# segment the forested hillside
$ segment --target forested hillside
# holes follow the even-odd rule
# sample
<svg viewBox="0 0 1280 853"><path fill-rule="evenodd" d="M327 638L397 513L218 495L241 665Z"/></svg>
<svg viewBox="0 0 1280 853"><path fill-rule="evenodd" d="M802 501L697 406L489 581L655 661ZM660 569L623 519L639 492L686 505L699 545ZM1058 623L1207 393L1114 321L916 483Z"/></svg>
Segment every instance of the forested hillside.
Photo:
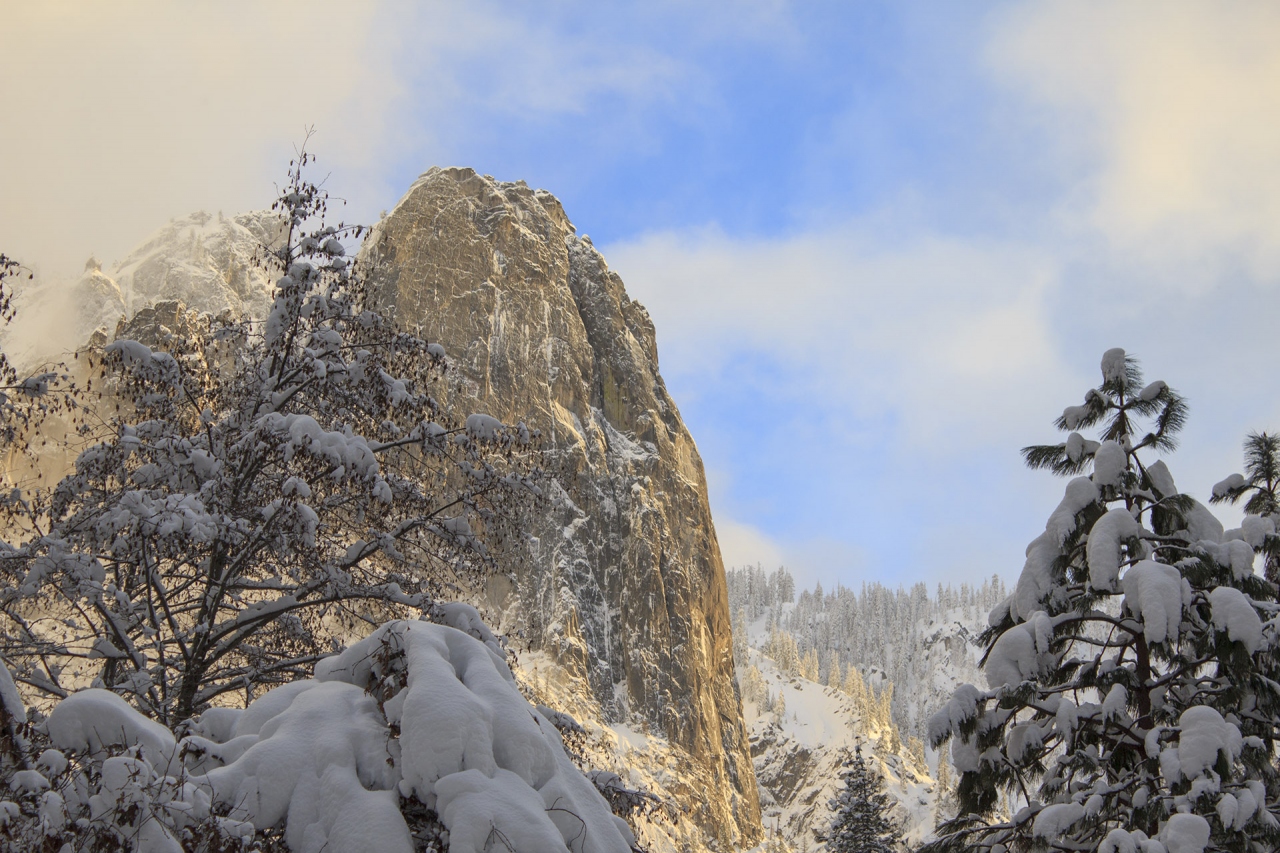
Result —
<svg viewBox="0 0 1280 853"><path fill-rule="evenodd" d="M976 637L986 626L987 614L1009 594L997 575L979 586L938 586L932 596L922 582L908 589L891 589L878 583L863 584L859 591L842 586L826 591L819 582L813 589L797 591L794 577L784 566L769 572L759 566L727 570L730 606L734 615L735 657L743 666L747 644L762 649L781 669L824 684L841 686L874 715L879 713L891 720L900 738L924 738L928 716L945 702L958 684L980 681Z"/></svg>

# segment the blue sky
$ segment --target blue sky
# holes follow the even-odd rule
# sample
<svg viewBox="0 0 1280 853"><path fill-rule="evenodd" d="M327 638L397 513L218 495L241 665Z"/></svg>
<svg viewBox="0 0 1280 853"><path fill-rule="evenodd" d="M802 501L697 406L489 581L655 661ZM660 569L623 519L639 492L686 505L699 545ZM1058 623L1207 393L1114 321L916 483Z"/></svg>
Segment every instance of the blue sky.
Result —
<svg viewBox="0 0 1280 853"><path fill-rule="evenodd" d="M1239 443L1247 429L1280 429L1280 375L1274 322L1280 308L1280 9L1265 3L1234 3L1228 16L1209 4L1066 2L951 4L763 1L734 3L360 3L35 5L6 10L9 45L0 57L0 107L19 130L0 137L0 234L47 277L74 273L91 251L110 262L171 216L194 210L262 207L305 125L318 127L312 147L356 219L373 220L429 165L460 165L552 190L656 319L663 372L705 459L726 562L786 563L806 581L911 583L1017 577L1024 549L1059 498L1062 483L1021 469L1017 448L1056 437L1050 421L1095 382L1101 352L1122 345L1191 399L1192 419L1170 467L1184 489L1198 496L1239 465Z"/></svg>

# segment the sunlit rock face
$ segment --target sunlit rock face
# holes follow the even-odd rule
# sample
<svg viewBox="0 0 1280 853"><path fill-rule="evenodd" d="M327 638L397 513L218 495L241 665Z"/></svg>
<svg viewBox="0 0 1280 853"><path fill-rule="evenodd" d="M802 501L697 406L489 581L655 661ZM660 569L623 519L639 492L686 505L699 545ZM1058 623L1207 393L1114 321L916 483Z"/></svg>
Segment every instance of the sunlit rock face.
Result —
<svg viewBox="0 0 1280 853"><path fill-rule="evenodd" d="M480 411L540 430L557 483L549 488L547 505L534 521L527 560L515 567L518 588L502 603L530 640L588 679L605 712L617 722L642 723L679 749L684 803L694 820L726 847L750 846L761 832L758 794L733 675L730 623L723 566L714 532L701 459L659 374L654 327L645 308L627 297L623 284L586 237L579 237L559 202L548 193L459 169L431 169L375 228L360 259L382 299L403 323L444 344L456 373L446 392L457 410Z"/></svg>

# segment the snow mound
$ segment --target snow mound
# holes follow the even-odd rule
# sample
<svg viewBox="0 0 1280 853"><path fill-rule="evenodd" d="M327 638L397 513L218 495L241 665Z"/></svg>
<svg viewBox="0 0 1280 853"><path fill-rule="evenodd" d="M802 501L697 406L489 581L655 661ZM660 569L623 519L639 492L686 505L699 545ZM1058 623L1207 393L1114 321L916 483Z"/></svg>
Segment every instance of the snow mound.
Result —
<svg viewBox="0 0 1280 853"><path fill-rule="evenodd" d="M1095 523L1089 534L1086 547L1089 566L1089 584L1092 589L1107 592L1115 592L1122 560L1122 548L1127 540L1142 536L1143 530L1126 508L1113 508Z"/></svg>
<svg viewBox="0 0 1280 853"><path fill-rule="evenodd" d="M1021 623L1008 630L997 639L989 654L986 666L986 675L989 687L995 689L1005 686L1015 686L1038 675L1050 651L1049 644L1054 625L1052 618L1041 611L1031 615L1026 622Z"/></svg>
<svg viewBox="0 0 1280 853"><path fill-rule="evenodd" d="M1259 650L1263 644L1263 628L1261 620L1247 596L1236 588L1223 586L1212 589L1208 594L1211 611L1212 624L1217 631L1225 631L1231 641L1243 643L1250 655Z"/></svg>
<svg viewBox="0 0 1280 853"><path fill-rule="evenodd" d="M173 761L175 740L171 732L162 725L142 716L117 694L103 689L91 688L72 694L58 704L48 718L46 725L51 740L56 747L95 756L104 755L109 747L142 747L144 756L155 768L165 768Z"/></svg>
<svg viewBox="0 0 1280 853"><path fill-rule="evenodd" d="M1178 640L1184 597L1184 583L1181 575L1176 568L1148 560L1140 562L1127 571L1122 581L1125 606L1142 622L1145 638L1150 643L1160 643Z"/></svg>
<svg viewBox="0 0 1280 853"><path fill-rule="evenodd" d="M1128 462L1125 450L1117 441L1103 441L1094 456L1094 465L1093 482L1100 487L1107 486L1118 487L1121 483L1121 478L1127 467Z"/></svg>
<svg viewBox="0 0 1280 853"><path fill-rule="evenodd" d="M415 845L402 811L402 800L413 798L436 812L447 831L449 853L475 853L495 849L589 853L630 853L636 838L567 755L556 727L521 695L496 639L470 606L442 606L439 614L453 625L404 621L389 622L343 652L317 663L316 678L294 682L267 692L242 711L212 708L190 726L191 733L178 744L166 728L142 716L116 694L95 688L75 693L58 704L46 722L53 745L103 761L99 792L66 804L121 837L134 837L138 853L177 853L177 837L200 821L212 821L223 836L247 838L256 830L283 826L286 844L293 853L412 853ZM66 757L52 750L43 765L66 767ZM45 777L33 770L24 781L47 788ZM59 827L68 820L58 799ZM110 758L110 747L128 750Z"/></svg>
<svg viewBox="0 0 1280 853"><path fill-rule="evenodd" d="M633 838L624 821L615 817L590 781L578 771L564 751L558 732L519 692L507 664L491 647L461 630L434 623L398 621L385 624L362 642L317 665L316 676L320 682L342 681L368 691L383 691L387 722L400 725L399 791L437 810L450 833L450 853L480 853L498 837L517 850L547 850L550 840L576 851L630 851ZM483 824L483 833L471 831Z"/></svg>
<svg viewBox="0 0 1280 853"><path fill-rule="evenodd" d="M387 727L375 701L361 689L349 684L307 681L287 698L292 700L264 724L257 735L243 735L255 742L229 765L209 770L201 783L216 802L232 805L231 817L264 829L285 822L285 840L294 853L375 849L389 853L411 852L410 833L399 811L394 741L388 738Z"/></svg>

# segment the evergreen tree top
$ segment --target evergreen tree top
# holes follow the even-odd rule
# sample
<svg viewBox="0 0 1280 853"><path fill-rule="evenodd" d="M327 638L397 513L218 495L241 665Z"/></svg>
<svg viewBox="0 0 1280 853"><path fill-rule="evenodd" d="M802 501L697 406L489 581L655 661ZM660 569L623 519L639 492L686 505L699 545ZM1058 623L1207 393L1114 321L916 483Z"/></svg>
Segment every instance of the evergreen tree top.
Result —
<svg viewBox="0 0 1280 853"><path fill-rule="evenodd" d="M1280 588L1255 572L1255 556L1276 551L1275 517L1253 514L1237 530L1226 530L1200 502L1179 492L1165 463L1152 455L1170 450L1187 414L1186 402L1163 382L1144 384L1135 360L1116 348L1102 359L1103 382L1056 420L1058 428L1072 431L1064 443L1024 448L1028 465L1074 476L1041 535L1032 541L1014 593L991 613L984 664L988 690L965 684L929 723L934 748L950 742L954 766L963 773L957 789L960 816L944 825L926 851L1077 850L1142 853L1274 850L1280 848L1280 775L1276 764L1280 719ZM1224 501L1272 490L1268 477L1275 454L1258 435L1245 444L1248 479L1239 474L1215 488L1214 497ZM1011 816L995 813L1002 789L1013 803ZM1075 430L1100 427L1096 441Z"/></svg>
<svg viewBox="0 0 1280 853"><path fill-rule="evenodd" d="M883 790L883 780L866 762L859 748L846 764L841 774L845 786L828 804L834 815L830 828L820 839L832 853L896 853L902 847L902 828L891 816L892 800Z"/></svg>

